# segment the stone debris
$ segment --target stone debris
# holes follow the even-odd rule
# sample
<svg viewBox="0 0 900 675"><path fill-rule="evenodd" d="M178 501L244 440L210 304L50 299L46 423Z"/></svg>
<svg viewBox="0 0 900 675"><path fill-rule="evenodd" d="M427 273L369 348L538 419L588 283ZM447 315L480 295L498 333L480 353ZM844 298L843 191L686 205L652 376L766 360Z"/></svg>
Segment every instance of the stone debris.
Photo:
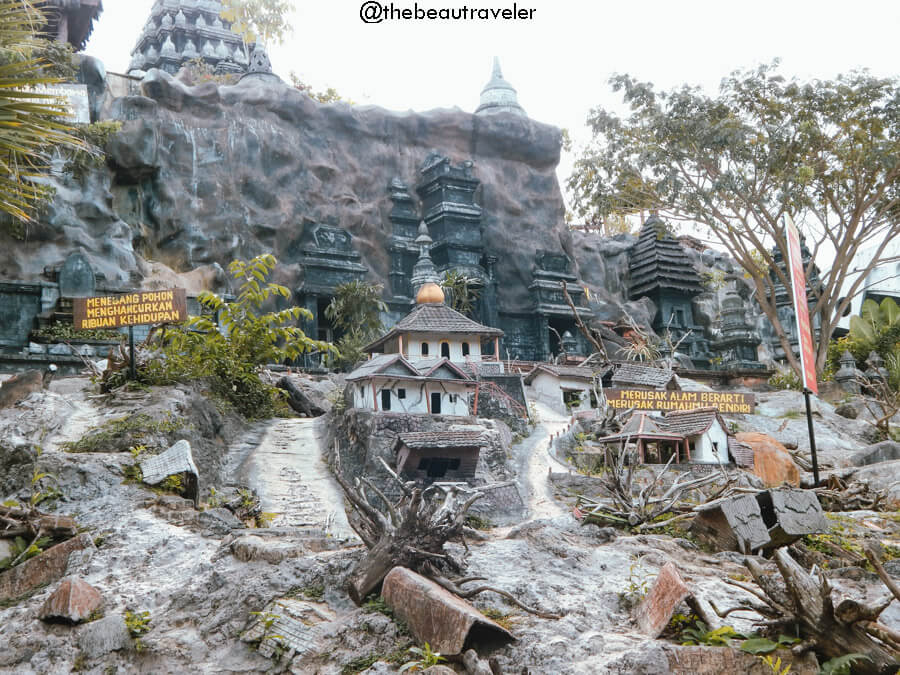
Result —
<svg viewBox="0 0 900 675"><path fill-rule="evenodd" d="M163 453L149 458L140 463L143 482L150 485L156 485L170 476L183 473L189 476L184 494L194 501L195 506L197 506L199 495L199 472L194 463L189 442L183 439L178 441Z"/></svg>
<svg viewBox="0 0 900 675"><path fill-rule="evenodd" d="M807 534L826 532L830 529L815 491L785 488L778 490L770 490L724 498L699 506L690 530L699 538L719 550L726 551L731 550L745 553L787 545Z"/></svg>
<svg viewBox="0 0 900 675"><path fill-rule="evenodd" d="M38 615L40 619L47 621L59 621L77 623L84 621L100 608L103 602L100 592L88 583L77 577L64 579L57 589L47 598Z"/></svg>
<svg viewBox="0 0 900 675"><path fill-rule="evenodd" d="M635 619L639 630L644 634L652 638L658 637L668 625L678 605L688 597L691 593L685 584L673 563L668 561L661 569L650 590L635 610Z"/></svg>
<svg viewBox="0 0 900 675"><path fill-rule="evenodd" d="M130 634L122 615L116 614L108 616L87 624L81 630L78 637L78 646L85 655L90 658L97 658L114 651L129 649L132 643Z"/></svg>
<svg viewBox="0 0 900 675"><path fill-rule="evenodd" d="M63 577L66 571L70 554L76 551L95 548L90 534L82 534L78 536L51 547L39 555L24 562L0 574L0 601L11 600L19 597L38 587L51 583Z"/></svg>
<svg viewBox="0 0 900 675"><path fill-rule="evenodd" d="M398 617L405 621L419 642L428 642L433 650L442 654L458 654L462 652L472 630L477 628L480 636L488 636L501 643L516 640L510 632L485 616L466 601L450 593L432 581L406 568L394 567L383 580L382 596Z"/></svg>

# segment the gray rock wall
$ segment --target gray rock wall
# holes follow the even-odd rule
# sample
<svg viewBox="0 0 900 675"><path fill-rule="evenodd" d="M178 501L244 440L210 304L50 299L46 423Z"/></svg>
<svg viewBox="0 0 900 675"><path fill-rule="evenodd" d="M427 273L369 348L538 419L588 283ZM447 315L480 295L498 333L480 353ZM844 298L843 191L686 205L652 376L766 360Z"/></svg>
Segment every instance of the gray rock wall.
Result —
<svg viewBox="0 0 900 675"><path fill-rule="evenodd" d="M473 159L475 175L482 182L475 201L483 207L484 248L497 252L501 311L526 312L533 306L527 290L536 249L571 250L570 236L563 222L564 207L555 171L560 155L560 131L554 127L512 115L475 116L457 109L423 112L395 112L372 106L321 104L288 85L247 80L235 86L202 85L190 88L160 71L151 71L142 83L143 96L121 97L108 106L109 114L125 124L109 148L108 163L79 181L58 174L53 180L58 193L40 223L30 227L27 242L6 241L0 256L0 279L38 279L45 267L60 263L72 248L82 245L95 268L111 287L125 287L148 274L142 257L160 261L179 271L271 251L284 265L279 281L295 289L303 279L299 248L304 231L319 222L349 230L372 280L388 285L390 228L387 183L397 176L414 187L423 161L432 149L448 156L456 163Z"/></svg>

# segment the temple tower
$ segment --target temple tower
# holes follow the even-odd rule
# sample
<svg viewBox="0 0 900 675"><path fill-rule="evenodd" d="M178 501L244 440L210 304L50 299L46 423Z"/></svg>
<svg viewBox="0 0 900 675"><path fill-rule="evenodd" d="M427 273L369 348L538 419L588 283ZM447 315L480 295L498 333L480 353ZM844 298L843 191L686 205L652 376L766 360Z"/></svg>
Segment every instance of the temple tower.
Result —
<svg viewBox="0 0 900 675"><path fill-rule="evenodd" d="M747 318L744 303L737 291L737 277L731 277L721 308L721 332L712 342L712 349L718 353L723 368L743 370L765 368L759 361L757 349L760 343L760 337L753 325Z"/></svg>
<svg viewBox="0 0 900 675"><path fill-rule="evenodd" d="M426 158L416 190L422 202L423 218L434 240L431 255L437 269L441 272L452 269L473 278L486 282L486 273L481 264L484 251L481 219L482 209L473 201L480 182L473 176L473 164L470 160L453 167L449 158L433 152Z"/></svg>
<svg viewBox="0 0 900 675"><path fill-rule="evenodd" d="M241 37L230 30L230 24L219 17L223 7L218 0L156 0L151 10L151 14L133 50L129 71L145 71L156 67L174 75L188 61L199 58L220 72L227 73L243 72L249 64Z"/></svg>
<svg viewBox="0 0 900 675"><path fill-rule="evenodd" d="M668 230L664 222L654 212L641 227L638 243L631 249L629 257L629 298L633 300L646 296L653 300L658 308L650 326L661 337L669 330L674 344L690 330L690 335L678 348L690 358L698 368L709 368L710 356L703 328L694 321L693 299L704 291L698 274L682 246Z"/></svg>

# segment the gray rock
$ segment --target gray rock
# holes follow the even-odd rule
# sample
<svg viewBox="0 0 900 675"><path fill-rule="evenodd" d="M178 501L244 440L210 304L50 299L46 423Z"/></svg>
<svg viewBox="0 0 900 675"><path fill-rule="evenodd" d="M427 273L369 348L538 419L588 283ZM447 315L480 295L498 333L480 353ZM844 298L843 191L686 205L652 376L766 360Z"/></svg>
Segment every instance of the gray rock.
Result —
<svg viewBox="0 0 900 675"><path fill-rule="evenodd" d="M849 419L856 419L860 413L855 406L849 403L845 403L836 407L834 411L836 414Z"/></svg>
<svg viewBox="0 0 900 675"><path fill-rule="evenodd" d="M36 354L41 354L45 353L47 348L46 345L38 343L30 342L28 348L29 353Z"/></svg>
<svg viewBox="0 0 900 675"><path fill-rule="evenodd" d="M111 652L130 648L132 644L131 637L122 615L117 614L108 616L88 624L79 632L78 639L79 648L90 658L98 658Z"/></svg>
<svg viewBox="0 0 900 675"><path fill-rule="evenodd" d="M199 513L198 522L203 529L204 533L222 536L229 534L232 530L245 528L245 526L230 510L223 508L212 508Z"/></svg>
<svg viewBox="0 0 900 675"><path fill-rule="evenodd" d="M900 443L892 440L886 440L866 447L853 455L850 460L851 464L857 466L865 466L881 462L886 462L900 459Z"/></svg>
<svg viewBox="0 0 900 675"><path fill-rule="evenodd" d="M665 675L671 672L667 656L663 648L651 642L645 648L629 651L608 664L606 672L612 675Z"/></svg>

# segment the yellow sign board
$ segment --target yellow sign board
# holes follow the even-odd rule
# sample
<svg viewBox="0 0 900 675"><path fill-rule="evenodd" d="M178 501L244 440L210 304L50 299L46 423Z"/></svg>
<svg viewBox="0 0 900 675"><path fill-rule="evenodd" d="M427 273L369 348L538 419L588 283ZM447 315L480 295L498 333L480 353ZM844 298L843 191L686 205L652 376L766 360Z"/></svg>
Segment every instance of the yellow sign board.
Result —
<svg viewBox="0 0 900 675"><path fill-rule="evenodd" d="M636 410L650 410L661 411L690 410L708 407L715 407L722 413L737 413L752 414L755 406L755 398L754 394L728 392L706 391L684 391L624 389L605 389L604 393L610 406L616 409L626 410L632 408Z"/></svg>
<svg viewBox="0 0 900 675"><path fill-rule="evenodd" d="M187 319L186 294L184 289L170 289L158 291L142 292L111 296L80 298L73 298L73 310L74 326L76 330L103 329L137 325L181 322Z"/></svg>

